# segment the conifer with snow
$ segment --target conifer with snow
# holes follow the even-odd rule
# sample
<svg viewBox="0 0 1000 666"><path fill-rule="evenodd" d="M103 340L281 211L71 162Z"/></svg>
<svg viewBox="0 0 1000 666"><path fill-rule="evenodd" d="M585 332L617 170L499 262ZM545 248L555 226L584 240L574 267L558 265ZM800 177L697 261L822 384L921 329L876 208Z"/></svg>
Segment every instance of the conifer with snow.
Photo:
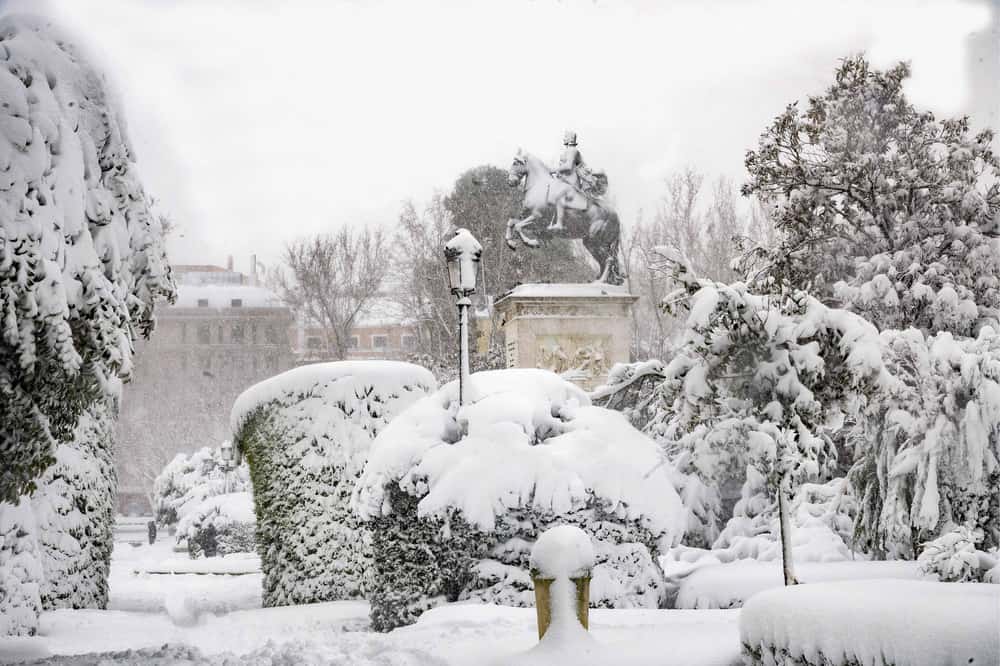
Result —
<svg viewBox="0 0 1000 666"><path fill-rule="evenodd" d="M158 524L168 527L175 526L187 513L200 505L208 498L228 493L244 492L250 490L249 469L245 463L236 466L227 474L220 447L204 447L190 454L178 453L164 468L153 482L153 507Z"/></svg>
<svg viewBox="0 0 1000 666"><path fill-rule="evenodd" d="M361 597L369 564L370 536L350 510L351 492L366 460L372 439L402 410L437 387L431 372L409 363L369 361L314 364L290 370L251 387L237 398L232 411L234 442L249 464L257 526L257 539L264 579L263 604L271 607Z"/></svg>
<svg viewBox="0 0 1000 666"><path fill-rule="evenodd" d="M883 366L878 333L870 323L847 311L830 308L801 291L768 296L752 294L742 282L728 285L694 278L679 264L675 275L680 287L672 297L671 307L684 307L689 313L678 353L665 369L658 416L646 428L661 441L680 472L680 492L689 514L686 542L699 547L732 546L734 533L754 537L770 529L771 520L778 514L786 564L790 563L791 539L787 538L792 508L789 503L797 487L806 482L823 482L832 478L838 458L834 435L844 421L891 380ZM731 516L724 515L720 488L733 479L743 486L734 513L736 524L727 532L722 531Z"/></svg>
<svg viewBox="0 0 1000 666"><path fill-rule="evenodd" d="M99 73L60 33L39 19L7 15L0 20L4 66L0 71L0 96L5 102L0 114L0 218L0 408L0 459L0 499L11 503L33 488L33 481L53 461L57 443L69 440L81 414L94 401L114 393L114 378L130 374L133 340L152 329L154 300L174 293L163 248L163 227L139 181L120 110Z"/></svg>
<svg viewBox="0 0 1000 666"><path fill-rule="evenodd" d="M15 504L0 501L0 636L21 635L34 635L37 629L38 616L42 609L41 590L43 575L34 516L28 501L25 497Z"/></svg>

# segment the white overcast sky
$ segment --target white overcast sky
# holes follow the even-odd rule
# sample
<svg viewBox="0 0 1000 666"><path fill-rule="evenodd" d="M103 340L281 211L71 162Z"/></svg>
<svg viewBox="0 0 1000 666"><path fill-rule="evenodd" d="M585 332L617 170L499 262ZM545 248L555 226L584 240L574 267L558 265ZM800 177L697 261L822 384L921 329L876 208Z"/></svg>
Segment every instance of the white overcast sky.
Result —
<svg viewBox="0 0 1000 666"><path fill-rule="evenodd" d="M181 227L170 248L176 263L223 263L230 253L244 269L251 253L273 262L287 240L342 224L392 224L404 198L425 202L436 189L447 189L462 170L486 162L507 168L518 146L551 160L558 152L564 128L576 129L586 161L607 171L625 222L655 205L665 173L686 165L741 180L743 153L786 103L824 90L840 57L865 50L881 66L904 58L914 65L911 98L941 114L958 114L973 106L968 77L967 37L990 22L989 8L983 1L715 0L668 2L517 0L433 2L191 0L0 0L7 10L33 9L52 15L84 42L120 93L147 186Z"/></svg>

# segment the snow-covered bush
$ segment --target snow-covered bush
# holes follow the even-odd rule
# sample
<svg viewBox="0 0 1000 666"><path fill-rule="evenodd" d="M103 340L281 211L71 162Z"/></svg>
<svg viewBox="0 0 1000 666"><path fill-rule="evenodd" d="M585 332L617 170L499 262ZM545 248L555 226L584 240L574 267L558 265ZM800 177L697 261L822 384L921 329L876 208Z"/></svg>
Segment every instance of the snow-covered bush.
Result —
<svg viewBox="0 0 1000 666"><path fill-rule="evenodd" d="M220 447L204 447L190 454L178 453L156 478L153 483L154 509L158 523L163 526L174 526L192 509L208 498L230 492L242 492L250 489L249 470L245 463L236 466L227 474Z"/></svg>
<svg viewBox="0 0 1000 666"><path fill-rule="evenodd" d="M108 600L108 578L112 548L117 485L113 458L117 409L115 401L104 400L88 408L81 417L70 442L61 444L56 448L56 462L48 468L39 480L29 503L35 517L40 560L44 576L41 589L42 605L47 610L62 608L105 608Z"/></svg>
<svg viewBox="0 0 1000 666"><path fill-rule="evenodd" d="M988 550L1000 544L1000 334L987 325L976 338L958 338L944 332L928 338L915 329L883 332L885 363L896 379L876 404L872 403L869 416L850 429L849 441L857 441L857 462L849 475L860 503L859 535L865 547L880 555L913 558L919 553L920 544L933 539L950 526L967 525L982 533L982 547Z"/></svg>
<svg viewBox="0 0 1000 666"><path fill-rule="evenodd" d="M936 539L925 544L918 558L921 572L927 577L945 582L977 582L1000 583L1000 560L996 547L990 552L980 550L976 545L982 542L982 533L965 526L958 526L944 533Z"/></svg>
<svg viewBox="0 0 1000 666"><path fill-rule="evenodd" d="M471 599L521 606L533 604L528 564L532 544L540 533L558 524L574 524L590 534L597 559L590 602L603 607L658 607L662 602L663 578L657 563L658 554L679 539L683 528L683 509L655 443L630 425L620 412L592 406L585 392L547 370L513 369L472 374L465 405L458 406L456 382L421 400L394 420L377 438L353 497L354 510L371 527L373 550L371 601L373 628L382 631L413 622L423 611L446 600Z"/></svg>
<svg viewBox="0 0 1000 666"><path fill-rule="evenodd" d="M288 605L350 598L362 595L370 537L349 509L352 488L363 467L373 438L402 410L437 387L429 371L407 363L369 361L314 364L291 370L251 387L236 400L232 413L234 442L249 464L257 522L257 538L264 576L264 606Z"/></svg>
<svg viewBox="0 0 1000 666"><path fill-rule="evenodd" d="M247 491L212 496L188 510L177 524L177 539L186 539L191 557L226 555L235 552L252 552L256 550L254 535L256 521L251 494Z"/></svg>
<svg viewBox="0 0 1000 666"><path fill-rule="evenodd" d="M142 188L120 110L103 79L66 37L40 19L7 15L0 20L4 66L0 71L0 199L0 406L0 499L13 503L33 488L33 482L54 459L57 444L69 440L82 412L97 399L115 394L116 383L109 380L131 373L133 339L152 330L154 300L173 297L173 288L164 252L162 223Z"/></svg>
<svg viewBox="0 0 1000 666"><path fill-rule="evenodd" d="M42 609L41 590L43 578L35 521L29 502L25 497L16 505L0 501L0 636L17 635L34 635L37 629L38 616Z"/></svg>
<svg viewBox="0 0 1000 666"><path fill-rule="evenodd" d="M621 411L636 428L643 429L652 417L656 396L655 388L663 379L664 366L661 361L654 359L635 363L616 363L609 372L606 384L597 387L590 394L591 404Z"/></svg>
<svg viewBox="0 0 1000 666"><path fill-rule="evenodd" d="M804 483L827 482L837 469L836 434L845 420L893 380L883 366L878 332L870 323L851 313L825 306L802 291L766 296L751 294L742 282L729 285L694 278L679 264L675 276L681 288L671 297L671 308L682 304L689 312L678 353L664 371L666 378L659 388L658 413L646 429L662 443L682 476L677 483L688 514L687 544L700 547L731 546L735 535L754 537L771 529L782 500L790 502L797 487ZM742 487L728 535L723 532L731 517L724 512L722 489L734 483Z"/></svg>

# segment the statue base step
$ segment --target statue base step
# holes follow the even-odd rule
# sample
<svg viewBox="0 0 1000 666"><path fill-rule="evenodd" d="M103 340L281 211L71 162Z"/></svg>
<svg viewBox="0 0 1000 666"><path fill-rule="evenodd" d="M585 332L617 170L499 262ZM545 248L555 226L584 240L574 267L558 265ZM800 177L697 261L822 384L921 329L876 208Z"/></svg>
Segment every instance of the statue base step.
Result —
<svg viewBox="0 0 1000 666"><path fill-rule="evenodd" d="M605 382L609 371L614 364L629 362L633 326L631 308L637 297L629 293L627 287L596 283L584 284L522 284L501 297L495 305L502 318L505 344L506 364L508 368L543 368L557 373L588 391Z"/></svg>

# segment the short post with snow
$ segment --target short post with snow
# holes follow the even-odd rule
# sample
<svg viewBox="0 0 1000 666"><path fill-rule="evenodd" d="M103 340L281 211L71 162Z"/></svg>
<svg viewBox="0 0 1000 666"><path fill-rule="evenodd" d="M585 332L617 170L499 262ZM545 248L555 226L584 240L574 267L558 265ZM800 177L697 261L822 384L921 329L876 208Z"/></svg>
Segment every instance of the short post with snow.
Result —
<svg viewBox="0 0 1000 666"><path fill-rule="evenodd" d="M589 590L594 561L593 549L589 536L579 528L568 524L549 529L540 535L531 552L530 564L535 593L539 640L543 638L550 627L560 634L570 634L589 628Z"/></svg>
<svg viewBox="0 0 1000 666"><path fill-rule="evenodd" d="M451 290L455 296L459 314L460 365L459 370L459 404L464 404L464 394L468 381L469 370L468 331L468 308L471 304L470 295L475 292L479 264L482 251L482 246L466 228L459 228L445 245L445 253Z"/></svg>

